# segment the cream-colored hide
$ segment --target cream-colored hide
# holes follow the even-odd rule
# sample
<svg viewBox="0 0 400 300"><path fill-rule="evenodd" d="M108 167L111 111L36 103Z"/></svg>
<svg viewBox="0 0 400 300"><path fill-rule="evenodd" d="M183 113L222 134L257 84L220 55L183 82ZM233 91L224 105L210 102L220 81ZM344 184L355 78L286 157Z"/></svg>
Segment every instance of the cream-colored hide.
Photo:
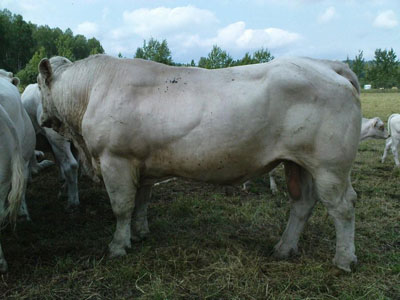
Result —
<svg viewBox="0 0 400 300"><path fill-rule="evenodd" d="M30 84L25 89L21 97L22 103L30 118L35 129L36 134L41 134L48 140L60 171L60 177L63 182L62 193L66 194L68 198L68 209L78 205L79 205L78 184L78 163L71 150L71 144L66 139L50 128L42 128L39 124L39 120L42 110L41 98L39 89L37 84ZM33 167L38 171L48 166L54 164L50 161L46 161L46 160L36 164L37 165Z"/></svg>
<svg viewBox="0 0 400 300"><path fill-rule="evenodd" d="M14 221L18 213L26 185L26 177L24 173L26 165L23 156L23 151L19 131L20 127L14 123L13 118L18 118L19 114L13 104L20 102L19 93L17 89L8 78L4 78L0 73L0 226L5 220L8 213ZM4 257L0 243L0 272L7 272L7 263Z"/></svg>
<svg viewBox="0 0 400 300"><path fill-rule="evenodd" d="M11 72L0 70L0 79L2 79L2 87L8 96L0 98L0 103L8 114L14 126L21 146L22 156L24 160L24 165L23 172L25 179L25 185L19 215L25 219L30 220L29 214L25 199L26 185L30 176L30 166L35 157L35 153L36 137L32 123L28 115L23 107L18 89L19 79L13 76Z"/></svg>
<svg viewBox="0 0 400 300"><path fill-rule="evenodd" d="M398 146L400 142L400 114L391 114L393 115L389 116L387 124L390 137L386 140L386 143L383 155L381 161L384 162L387 156L387 152L389 148L390 148L394 157L396 167L400 167L400 162L398 156Z"/></svg>
<svg viewBox="0 0 400 300"><path fill-rule="evenodd" d="M383 121L378 117L375 117L370 119L362 118L360 140L360 142L369 139L384 139L388 138L388 131L385 129ZM272 194L276 194L278 190L275 181L273 174L274 170L269 173L270 187ZM248 182L242 185L245 192L247 189L246 185ZM384 161L384 158L381 159Z"/></svg>
<svg viewBox="0 0 400 300"><path fill-rule="evenodd" d="M342 63L301 58L281 58L269 63L214 70L168 66L138 59L118 59L103 55L97 55L73 63L62 57L41 60L38 81L41 90L43 110L41 122L73 140L85 164L104 180L117 221L114 237L109 246L112 256L124 255L132 240L139 239L148 233L147 206L152 184L170 177L182 177L187 179L222 184L237 184L269 171L282 161L285 165L289 194L293 201L288 225L275 249L276 257L286 257L298 251L297 244L305 224L317 200L323 203L334 220L336 231L336 252L333 263L340 268L350 272L350 264L356 261L354 241L354 203L357 198L350 181L350 172L359 142L361 118L358 80L347 66ZM131 236L131 216L133 212L133 223Z"/></svg>

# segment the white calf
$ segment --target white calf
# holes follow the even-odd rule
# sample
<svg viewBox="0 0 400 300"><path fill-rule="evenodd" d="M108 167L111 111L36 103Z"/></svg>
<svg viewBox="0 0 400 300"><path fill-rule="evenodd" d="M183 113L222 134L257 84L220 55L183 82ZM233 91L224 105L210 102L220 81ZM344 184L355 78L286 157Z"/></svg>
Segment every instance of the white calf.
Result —
<svg viewBox="0 0 400 300"><path fill-rule="evenodd" d="M36 134L41 134L46 137L50 145L60 170L60 176L63 182L62 193L66 193L68 198L68 207L79 206L78 183L77 179L78 175L78 163L71 151L71 144L66 139L50 128L42 128L39 124L39 119L42 112L42 108L40 92L37 84L29 84L26 88L22 95L22 102L26 111L27 111L35 129Z"/></svg>
<svg viewBox="0 0 400 300"><path fill-rule="evenodd" d="M392 152L393 153L396 166L399 168L400 164L398 156L398 150L397 150L400 140L400 114L393 114L388 118L388 122L387 124L390 137L386 140L386 143L383 155L381 161L384 162L387 156L387 152L390 147Z"/></svg>
<svg viewBox="0 0 400 300"><path fill-rule="evenodd" d="M360 141L361 141L372 138L375 139L386 139L388 136L388 132L385 128L383 121L378 117L371 118L373 119L362 118L361 130Z"/></svg>

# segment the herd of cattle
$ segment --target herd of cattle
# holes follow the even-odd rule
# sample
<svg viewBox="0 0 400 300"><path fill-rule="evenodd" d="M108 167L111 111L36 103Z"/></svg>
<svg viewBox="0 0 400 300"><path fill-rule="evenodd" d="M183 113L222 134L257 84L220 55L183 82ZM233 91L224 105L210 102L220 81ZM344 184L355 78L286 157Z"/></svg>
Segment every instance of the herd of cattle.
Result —
<svg viewBox="0 0 400 300"><path fill-rule="evenodd" d="M275 247L275 255L283 258L297 252L297 242L317 200L323 203L334 220L336 231L336 252L333 262L339 268L350 272L350 265L356 261L354 242L354 203L356 195L351 185L350 172L359 142L368 138L387 138L382 163L390 147L394 155L396 165L400 166L397 150L400 139L400 114L389 116L387 132L381 119L361 119L360 90L356 76L344 63L303 58L280 58L269 63L216 70L193 68L173 67L142 60L117 59L104 55L96 55L73 63L62 57L43 59L39 65L38 83L28 85L21 96L17 87L20 81L11 73L0 69L0 222L15 222L18 216L30 217L25 200L25 191L31 176L54 164L49 160L37 161L43 153L36 150L36 135L41 134L47 138L60 171L69 206L79 205L78 186L78 162L90 177L103 179L117 220L117 225L113 239L109 246L111 256L124 255L133 241L142 239L148 232L147 207L153 185L173 177L222 184L236 184L245 182L257 175L270 172L271 190L277 192L271 171L283 162L291 206L289 221L280 241ZM0 246L0 271L5 272L8 266ZM79 153L74 155L71 150L71 141Z"/></svg>

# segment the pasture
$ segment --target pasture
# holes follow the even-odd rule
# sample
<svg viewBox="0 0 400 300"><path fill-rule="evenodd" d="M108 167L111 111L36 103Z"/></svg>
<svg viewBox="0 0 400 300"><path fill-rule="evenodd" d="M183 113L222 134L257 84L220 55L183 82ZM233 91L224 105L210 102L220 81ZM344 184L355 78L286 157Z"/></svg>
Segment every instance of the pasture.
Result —
<svg viewBox="0 0 400 300"><path fill-rule="evenodd" d="M2 231L2 244L9 266L9 272L0 277L0 299L385 299L400 299L400 169L395 169L392 154L383 165L380 161L384 146L384 140L367 140L361 144L352 174L353 185L358 194L356 209L356 252L359 263L351 275L340 271L331 264L335 248L335 234L333 222L322 205L318 204L299 242L300 255L287 261L276 260L271 255L274 246L279 240L288 220L289 207L282 167L276 174L279 193L274 196L269 193L267 176L255 180L247 193L236 187L228 195L224 187L175 180L155 187L149 209L150 236L144 241L134 244L125 258L107 259L107 246L112 237L115 221L104 187L81 177L79 185L81 205L77 212L67 213L64 209L66 199L56 199L59 188L57 169L53 168L45 171L35 178L28 188L27 196L32 222L18 224L15 231L8 227ZM377 116L386 122L391 113L400 111L400 93L364 93L362 97L363 115L369 118Z"/></svg>

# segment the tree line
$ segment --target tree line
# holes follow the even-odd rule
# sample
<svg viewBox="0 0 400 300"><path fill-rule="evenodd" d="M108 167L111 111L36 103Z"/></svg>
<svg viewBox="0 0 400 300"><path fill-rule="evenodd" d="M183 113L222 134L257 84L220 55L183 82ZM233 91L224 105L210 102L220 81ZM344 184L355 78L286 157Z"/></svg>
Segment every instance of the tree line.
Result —
<svg viewBox="0 0 400 300"><path fill-rule="evenodd" d="M51 57L56 55L60 55L68 58L73 61L84 58L92 54L104 53L104 49L96 38L87 39L82 35L74 35L71 29L63 31L58 28L51 28L48 26L38 26L29 22L24 21L22 16L13 14L8 9L0 10L0 68L16 73L20 79L22 84L25 85L36 81L37 71L38 64L43 57Z"/></svg>
<svg viewBox="0 0 400 300"><path fill-rule="evenodd" d="M71 29L63 31L58 28L51 28L47 25L40 26L24 21L22 16L13 14L8 9L0 10L0 68L13 72L19 77L23 86L36 81L37 67L42 58L58 55L64 56L73 61L85 58L92 54L105 53L101 43L95 38L88 39L82 35L74 35ZM150 37L149 41L144 40L142 47L138 47L133 57L145 59L176 66L191 66L212 69L267 62L275 58L268 49L262 48L252 53L246 53L241 59L235 59L227 52L215 44L208 55L199 59L197 63L192 59L190 63L185 64L174 62L166 40L159 41ZM400 63L393 49L388 50L376 49L374 59L367 62L361 49L354 59L347 58L346 62L358 77L361 85L371 84L373 88L385 88L400 87ZM117 57L122 57L121 52Z"/></svg>
<svg viewBox="0 0 400 300"><path fill-rule="evenodd" d="M384 49L376 49L373 61L366 61L363 56L363 51L360 50L353 60L347 59L346 61L350 67L358 77L361 86L367 84L371 84L373 88L377 89L382 88L391 88L395 87L400 88L400 63L392 47L390 50Z"/></svg>

